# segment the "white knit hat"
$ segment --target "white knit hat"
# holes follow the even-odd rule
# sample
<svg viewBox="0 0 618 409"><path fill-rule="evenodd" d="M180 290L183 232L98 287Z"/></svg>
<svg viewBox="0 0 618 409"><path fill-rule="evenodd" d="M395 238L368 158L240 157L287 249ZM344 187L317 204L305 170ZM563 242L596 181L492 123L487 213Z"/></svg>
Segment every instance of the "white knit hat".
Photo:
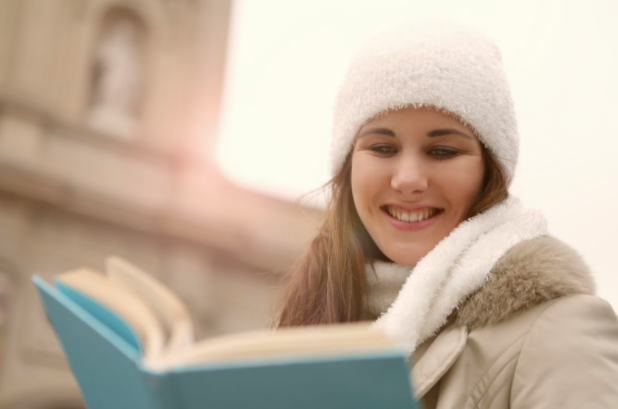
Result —
<svg viewBox="0 0 618 409"><path fill-rule="evenodd" d="M417 107L430 106L449 113L474 130L486 148L490 150L505 168L509 181L512 180L518 156L518 134L514 109L507 80L502 65L500 52L495 43L480 32L450 21L432 19L419 21L375 37L363 46L353 59L335 102L329 169L332 176L342 168L359 128L368 121L385 112L411 106Z"/></svg>

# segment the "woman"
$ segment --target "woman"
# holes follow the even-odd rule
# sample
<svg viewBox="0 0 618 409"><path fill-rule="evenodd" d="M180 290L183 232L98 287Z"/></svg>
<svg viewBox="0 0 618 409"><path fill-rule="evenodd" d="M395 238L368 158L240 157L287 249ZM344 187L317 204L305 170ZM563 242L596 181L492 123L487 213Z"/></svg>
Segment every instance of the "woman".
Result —
<svg viewBox="0 0 618 409"><path fill-rule="evenodd" d="M586 264L573 249L549 235L543 215L525 208L508 191L518 156L518 138L514 110L499 51L493 42L477 32L448 22L431 20L389 32L370 41L354 59L337 98L331 152L331 197L322 228L291 276L277 319L279 327L371 320L407 348L413 359L411 376L416 396L423 401L425 408L618 408L618 319L608 303L594 296L594 282Z"/></svg>

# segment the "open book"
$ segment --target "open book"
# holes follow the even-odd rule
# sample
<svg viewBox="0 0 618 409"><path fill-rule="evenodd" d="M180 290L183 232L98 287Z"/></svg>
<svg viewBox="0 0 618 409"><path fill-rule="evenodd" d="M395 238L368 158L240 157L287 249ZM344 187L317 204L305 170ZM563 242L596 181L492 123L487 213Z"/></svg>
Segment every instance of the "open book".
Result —
<svg viewBox="0 0 618 409"><path fill-rule="evenodd" d="M86 268L57 275L54 287L37 276L33 277L51 321L61 342L89 409L106 408L151 408L156 409L241 408L415 408L409 378L409 366L405 354L385 334L366 323L343 324L256 331L215 337L194 342L192 321L186 307L176 295L151 276L121 258L111 257L107 259L105 275Z"/></svg>

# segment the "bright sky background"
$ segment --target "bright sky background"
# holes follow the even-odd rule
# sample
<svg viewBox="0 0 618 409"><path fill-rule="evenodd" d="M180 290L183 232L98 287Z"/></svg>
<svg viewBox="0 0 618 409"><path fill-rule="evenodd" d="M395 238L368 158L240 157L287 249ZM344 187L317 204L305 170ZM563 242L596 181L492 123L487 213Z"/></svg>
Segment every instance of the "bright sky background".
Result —
<svg viewBox="0 0 618 409"><path fill-rule="evenodd" d="M480 28L496 40L501 49L518 116L520 135L520 161L511 191L528 206L542 210L548 218L551 233L571 245L584 255L597 280L600 295L609 300L618 312L618 269L613 255L618 227L618 129L618 2L611 0L466 1L387 0L371 1L325 0L303 1L275 0L237 0L233 8L222 118L217 149L217 159L221 168L231 179L248 188L292 200L326 182L332 106L340 82L355 50L369 37L396 24L427 16L439 16Z"/></svg>

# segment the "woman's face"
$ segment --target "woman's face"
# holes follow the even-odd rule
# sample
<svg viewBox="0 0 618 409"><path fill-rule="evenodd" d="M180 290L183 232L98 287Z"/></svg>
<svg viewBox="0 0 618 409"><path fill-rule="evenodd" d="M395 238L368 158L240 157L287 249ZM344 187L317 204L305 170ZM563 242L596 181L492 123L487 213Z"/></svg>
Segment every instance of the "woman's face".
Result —
<svg viewBox="0 0 618 409"><path fill-rule="evenodd" d="M391 260L402 265L413 266L462 221L479 195L482 187L484 168L481 143L470 129L449 115L430 108L416 108L410 107L388 113L365 124L359 131L353 148L351 178L353 200L360 218L368 232L380 250Z"/></svg>

